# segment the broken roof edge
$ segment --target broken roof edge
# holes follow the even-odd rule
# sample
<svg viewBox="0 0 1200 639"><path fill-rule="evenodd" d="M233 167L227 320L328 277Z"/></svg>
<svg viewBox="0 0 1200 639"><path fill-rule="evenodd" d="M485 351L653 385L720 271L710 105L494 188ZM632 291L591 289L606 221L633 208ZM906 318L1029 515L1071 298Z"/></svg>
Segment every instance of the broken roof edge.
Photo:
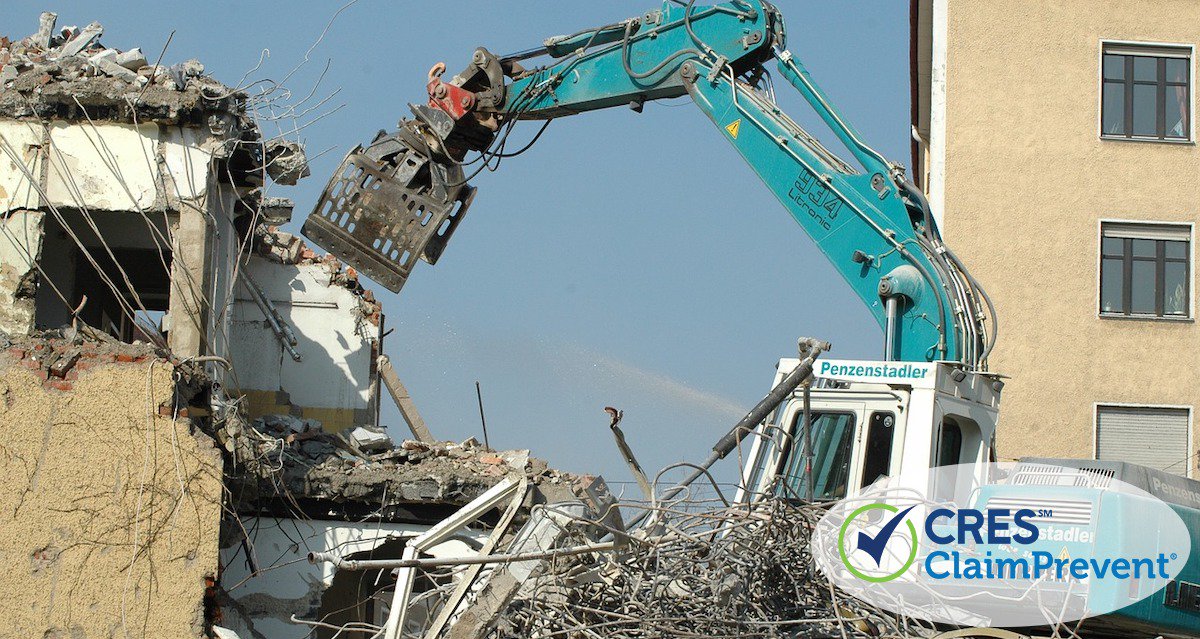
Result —
<svg viewBox="0 0 1200 639"><path fill-rule="evenodd" d="M246 93L231 88L204 74L204 66L194 59L174 65L150 64L139 47L124 51L99 44L104 28L96 21L82 28L67 27L55 32L56 13L44 12L38 32L17 41L0 36L0 116L17 119L98 120L166 124L201 127L209 125L209 116L220 113L246 118Z"/></svg>

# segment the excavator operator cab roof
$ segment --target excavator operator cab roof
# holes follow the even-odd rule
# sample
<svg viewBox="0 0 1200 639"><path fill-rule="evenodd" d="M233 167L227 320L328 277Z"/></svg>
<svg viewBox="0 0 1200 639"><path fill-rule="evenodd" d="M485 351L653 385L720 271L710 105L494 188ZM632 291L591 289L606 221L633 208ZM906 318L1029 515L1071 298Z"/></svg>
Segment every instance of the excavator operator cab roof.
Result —
<svg viewBox="0 0 1200 639"><path fill-rule="evenodd" d="M739 492L741 501L770 493L800 500L829 501L853 496L885 475L919 487L927 481L930 468L954 464L973 464L995 460L994 440L1002 381L997 375L964 370L960 364L948 362L916 363L911 362L819 359L814 366L815 379L809 391L809 427L805 428L803 387L784 400L748 441L750 449ZM800 364L798 359L781 359L777 368L775 384Z"/></svg>

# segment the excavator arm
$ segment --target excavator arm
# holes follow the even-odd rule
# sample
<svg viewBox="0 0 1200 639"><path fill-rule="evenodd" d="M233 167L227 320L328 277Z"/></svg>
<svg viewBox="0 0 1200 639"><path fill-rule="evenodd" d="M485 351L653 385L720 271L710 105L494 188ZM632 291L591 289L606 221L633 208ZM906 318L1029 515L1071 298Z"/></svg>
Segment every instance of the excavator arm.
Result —
<svg viewBox="0 0 1200 639"><path fill-rule="evenodd" d="M305 225L306 234L389 288L398 291L418 257L435 263L475 194L467 180L512 152L505 149L509 134L518 121L554 119L598 109L626 106L640 112L645 102L687 95L707 115L831 262L885 329L885 360L954 361L971 370L983 370L995 335L994 315L982 290L941 239L924 196L905 178L904 167L891 163L863 142L785 46L784 21L776 8L760 0L740 0L699 8L692 2L666 1L662 8L625 21L545 40L541 47L500 57L480 47L465 70L446 81L440 63L428 75L428 103L411 107L415 118L402 120L400 129L350 153ZM777 106L768 66L773 61L776 72L796 89L852 155L858 166L847 163L819 143Z"/></svg>

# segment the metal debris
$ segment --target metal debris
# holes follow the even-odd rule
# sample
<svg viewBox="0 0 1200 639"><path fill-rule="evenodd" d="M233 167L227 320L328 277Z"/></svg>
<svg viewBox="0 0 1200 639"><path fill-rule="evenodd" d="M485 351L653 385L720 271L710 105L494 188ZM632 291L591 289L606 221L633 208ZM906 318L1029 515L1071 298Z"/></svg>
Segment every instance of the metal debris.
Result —
<svg viewBox="0 0 1200 639"><path fill-rule="evenodd" d="M592 637L608 639L644 639L648 637L828 638L933 637L938 631L927 623L886 612L839 593L817 568L809 552L809 538L824 512L824 504L805 504L768 495L743 504L731 505L714 483L702 495L696 488L674 500L612 502L595 498L588 507L578 502L557 502L534 508L526 525L506 545L461 558L418 559L411 552L398 559L348 562L332 554L309 555L312 561L329 561L343 570L394 568L424 577L425 590L404 592L393 603L407 602L407 612L392 618L390 624L403 620L402 632L392 626L371 628L377 636L407 638L514 639L532 637ZM647 526L627 533L618 517L610 521L599 515L620 512L626 517L639 511L652 513ZM493 566L488 573L478 566Z"/></svg>
<svg viewBox="0 0 1200 639"><path fill-rule="evenodd" d="M389 134L382 132L368 147L357 146L345 158L326 186L322 196L304 224L303 233L315 243L347 261L393 293L400 291L419 259L435 265L474 197L475 189L466 184L462 167L457 164L445 165L433 160L433 153L415 121L409 121L399 131ZM415 105L415 110L432 118L445 118L445 113Z"/></svg>
<svg viewBox="0 0 1200 639"><path fill-rule="evenodd" d="M773 488L732 504L707 469L712 463L678 463L663 469L652 481L642 477L644 500L617 501L603 490L594 494L585 490L532 507L526 524L501 546L483 548L475 555L421 559L408 549L401 558L349 563L332 554L310 555L310 560L331 562L341 570L398 569L404 577L392 594L392 612L385 626L363 625L360 629L388 639L512 639L532 637L585 637L613 639L664 637L814 638L933 637L938 631L927 624L883 611L839 593L816 566L808 542L827 505L783 497L787 493ZM746 418L755 423L810 375L814 358L830 345L814 340L800 341L807 354L803 364L772 390ZM622 412L606 407L620 452L635 471L641 469L618 426ZM740 441L745 419L714 447L713 460ZM659 487L664 475L673 471L690 471L683 480L664 490ZM460 515L441 521L431 531L462 524ZM424 590L413 590L414 575L423 576Z"/></svg>
<svg viewBox="0 0 1200 639"><path fill-rule="evenodd" d="M809 553L808 540L824 509L817 505L796 505L773 497L752 505L729 509L719 500L690 499L672 503L640 506L656 510L663 534L634 539L624 550L558 558L526 583L511 604L498 616L488 637L602 636L606 639L657 637L840 637L921 636L921 627L838 594L816 568Z"/></svg>

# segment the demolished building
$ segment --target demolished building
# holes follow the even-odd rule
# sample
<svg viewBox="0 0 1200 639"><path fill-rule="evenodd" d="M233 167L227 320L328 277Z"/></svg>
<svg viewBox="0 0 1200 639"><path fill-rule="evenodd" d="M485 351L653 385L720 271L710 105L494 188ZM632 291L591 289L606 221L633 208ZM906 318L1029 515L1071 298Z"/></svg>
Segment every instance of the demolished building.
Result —
<svg viewBox="0 0 1200 639"><path fill-rule="evenodd" d="M172 65L151 63L139 49L121 50L102 45L103 26L62 27L46 12L36 33L18 40L0 37L0 343L0 448L5 486L0 551L17 569L0 589L4 636L80 637L327 636L333 624L378 623L380 613L355 579L306 560L309 553L339 552L356 557L388 553L501 483L526 486L512 510L506 502L478 515L486 522L426 550L431 557L475 550L506 512L506 525L527 519L533 504L598 489L518 452L493 452L473 442L434 442L382 353L383 309L354 271L278 227L290 221L291 202L266 195L272 184L291 185L309 173L302 146L294 140L266 139L256 121L252 97L210 78L197 60ZM378 420L381 390L398 398L415 436L394 444Z"/></svg>
<svg viewBox="0 0 1200 639"><path fill-rule="evenodd" d="M641 482L642 498L618 502L601 479L558 472L525 451L493 451L475 441L440 442L429 432L383 351L385 313L356 270L288 232L292 204L267 192L309 175L302 144L265 136L255 117L255 97L210 78L197 60L168 65L101 44L102 25L58 28L55 14L45 13L35 34L19 40L0 38L0 453L2 468L0 551L13 568L0 587L0 636L85 637L381 637L734 636L875 636L901 633L897 621L841 599L814 573L805 541L818 514L776 500L732 505L713 482L716 499L703 501L681 486L657 494L637 464L610 413L619 448ZM434 219L417 242L376 243L394 264L374 267L398 291L418 257L433 262L471 199L465 190L437 217L409 210L414 225ZM336 210L324 228L344 257L358 253L354 224L369 212ZM394 400L412 438L394 441L380 420L380 401ZM764 401L732 431L745 432L773 408Z"/></svg>

